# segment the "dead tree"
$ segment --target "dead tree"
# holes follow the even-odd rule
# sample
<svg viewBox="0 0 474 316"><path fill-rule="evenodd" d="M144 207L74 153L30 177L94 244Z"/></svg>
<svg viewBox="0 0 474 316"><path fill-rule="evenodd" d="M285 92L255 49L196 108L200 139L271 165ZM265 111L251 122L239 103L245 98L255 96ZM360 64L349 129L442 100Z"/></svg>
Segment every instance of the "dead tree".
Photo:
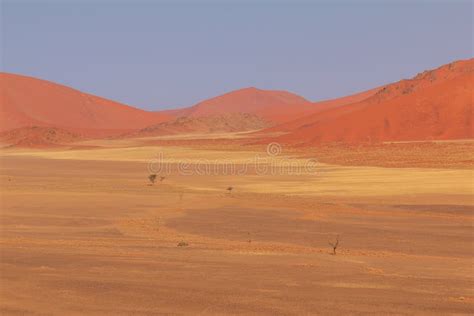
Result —
<svg viewBox="0 0 474 316"><path fill-rule="evenodd" d="M339 244L339 234L336 238L336 240L333 244L333 242L329 242L329 244L333 249L333 255L336 255L336 250Z"/></svg>
<svg viewBox="0 0 474 316"><path fill-rule="evenodd" d="M164 182L162 181L165 180L166 177L165 176L161 176L160 178L160 182Z"/></svg>

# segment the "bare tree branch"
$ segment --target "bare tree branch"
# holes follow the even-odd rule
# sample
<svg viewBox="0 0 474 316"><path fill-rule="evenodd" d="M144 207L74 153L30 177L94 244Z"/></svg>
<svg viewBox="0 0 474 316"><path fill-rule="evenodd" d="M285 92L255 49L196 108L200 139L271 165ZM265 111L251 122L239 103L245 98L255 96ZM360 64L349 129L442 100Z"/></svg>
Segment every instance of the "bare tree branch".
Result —
<svg viewBox="0 0 474 316"><path fill-rule="evenodd" d="M333 242L329 242L329 244L333 249L333 255L336 255L336 250L339 244L339 235L337 235L336 240L333 244Z"/></svg>

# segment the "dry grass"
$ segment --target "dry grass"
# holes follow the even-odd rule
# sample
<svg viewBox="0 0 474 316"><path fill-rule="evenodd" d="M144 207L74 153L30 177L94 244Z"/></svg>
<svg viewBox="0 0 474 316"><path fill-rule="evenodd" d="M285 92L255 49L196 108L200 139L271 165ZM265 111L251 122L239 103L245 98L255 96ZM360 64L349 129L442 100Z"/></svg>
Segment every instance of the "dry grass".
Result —
<svg viewBox="0 0 474 316"><path fill-rule="evenodd" d="M467 168L472 169L474 166L474 141L462 141L460 142L424 142L402 143L391 143L374 145L350 146L336 145L307 149L293 149L293 152L300 153L304 156L309 156L316 157L319 161L334 164L358 166L368 166L391 167L399 168L404 167L433 168L448 168L452 169Z"/></svg>
<svg viewBox="0 0 474 316"><path fill-rule="evenodd" d="M194 163L226 157L236 163L245 161L263 150L255 148L226 150L219 148L135 147L80 150L9 150L1 152L0 177L1 185L2 259L0 263L1 287L0 314L102 315L149 314L269 314L387 314L472 314L474 307L472 284L472 171L456 159L466 158L469 153L444 152L454 161L448 168L428 168L428 152L399 154L397 168L328 164L320 164L316 173L257 175L254 169L243 175L181 175L174 170L162 184L146 186L147 162L157 151L163 151L169 162L184 160ZM360 153L352 157L351 150L328 148L321 156L334 163L343 157L352 164L362 163ZM380 147L363 163L382 164L383 153L401 151L401 147ZM336 256L332 256L328 244L340 233L341 243ZM425 161L419 166L407 163L416 157ZM236 188L231 196L224 191L230 185ZM455 147L462 151L471 147Z"/></svg>

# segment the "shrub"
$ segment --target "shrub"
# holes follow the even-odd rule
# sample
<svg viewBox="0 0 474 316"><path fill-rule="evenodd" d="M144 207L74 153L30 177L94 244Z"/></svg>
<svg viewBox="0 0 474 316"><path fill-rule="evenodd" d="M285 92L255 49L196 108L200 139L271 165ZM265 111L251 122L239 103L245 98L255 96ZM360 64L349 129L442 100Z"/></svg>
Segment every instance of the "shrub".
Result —
<svg viewBox="0 0 474 316"><path fill-rule="evenodd" d="M157 175L155 174L150 174L148 177L148 178L151 183L152 186L154 184L157 177Z"/></svg>
<svg viewBox="0 0 474 316"><path fill-rule="evenodd" d="M184 247L188 246L188 243L183 241L182 241L178 243L177 246L178 247Z"/></svg>

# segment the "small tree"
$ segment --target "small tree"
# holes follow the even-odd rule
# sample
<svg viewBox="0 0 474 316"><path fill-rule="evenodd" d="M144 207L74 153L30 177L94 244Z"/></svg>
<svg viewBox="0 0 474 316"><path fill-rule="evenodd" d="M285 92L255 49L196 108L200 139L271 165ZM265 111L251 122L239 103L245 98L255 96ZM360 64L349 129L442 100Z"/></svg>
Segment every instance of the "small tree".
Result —
<svg viewBox="0 0 474 316"><path fill-rule="evenodd" d="M148 178L151 183L151 185L154 185L155 181L157 177L157 175L155 174L150 174L148 177Z"/></svg>
<svg viewBox="0 0 474 316"><path fill-rule="evenodd" d="M230 195L231 193L234 188L231 186L227 187L226 191L227 190Z"/></svg>
<svg viewBox="0 0 474 316"><path fill-rule="evenodd" d="M330 242L329 241L329 245L333 248L333 255L336 255L336 250L339 244L339 234L336 238L336 241L334 243Z"/></svg>
<svg viewBox="0 0 474 316"><path fill-rule="evenodd" d="M165 176L161 176L160 178L160 182L164 182L162 181L165 180L166 177Z"/></svg>

